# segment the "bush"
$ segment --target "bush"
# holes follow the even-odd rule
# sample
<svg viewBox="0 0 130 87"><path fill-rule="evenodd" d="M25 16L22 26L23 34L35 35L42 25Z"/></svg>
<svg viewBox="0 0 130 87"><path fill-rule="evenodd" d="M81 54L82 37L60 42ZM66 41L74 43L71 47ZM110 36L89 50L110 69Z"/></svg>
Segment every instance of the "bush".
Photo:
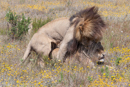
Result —
<svg viewBox="0 0 130 87"><path fill-rule="evenodd" d="M24 15L25 14L20 15L16 15L16 13L11 11L10 9L9 11L6 15L6 18L7 20L11 25L12 26L11 29L8 30L8 32L9 36L13 39L17 39L22 38L20 37L24 34L26 34L26 32L27 32L29 28L28 27L31 22L31 20L28 16L27 20Z"/></svg>

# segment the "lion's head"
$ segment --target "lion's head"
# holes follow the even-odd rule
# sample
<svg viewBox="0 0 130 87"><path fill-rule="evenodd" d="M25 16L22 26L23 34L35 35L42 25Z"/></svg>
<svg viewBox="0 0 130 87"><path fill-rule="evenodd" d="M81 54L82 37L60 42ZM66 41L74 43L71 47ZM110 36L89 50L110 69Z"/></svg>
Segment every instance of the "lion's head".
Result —
<svg viewBox="0 0 130 87"><path fill-rule="evenodd" d="M98 13L98 8L96 7L90 7L92 8L88 8L79 12L74 15L70 17L70 22L71 22L70 26L74 25L75 26L74 33L74 37L77 41L82 43L83 45L87 45L89 42L90 41L100 42L102 38L102 34L104 29L105 29L105 24L103 20L99 14Z"/></svg>
<svg viewBox="0 0 130 87"><path fill-rule="evenodd" d="M87 58L85 57L92 59L90 60L94 60L92 61L96 63L98 62L99 63L104 63L105 54L104 49L101 43L102 42L88 41L90 42L86 44L88 45L85 45L78 43L77 48L76 46L72 48L73 44L73 41L72 41L68 43L67 51L66 55L67 57L72 55L76 55L74 54L78 52L79 56L85 59ZM73 53L73 48L76 49Z"/></svg>
<svg viewBox="0 0 130 87"><path fill-rule="evenodd" d="M105 58L105 54L104 49L101 43L102 42L95 43L97 42L91 41L87 47L81 46L80 52L86 56L87 56L95 63L101 64L104 63Z"/></svg>
<svg viewBox="0 0 130 87"><path fill-rule="evenodd" d="M72 43L68 43L71 44L67 47L67 49L66 56L64 61L69 58L70 58L70 55L74 60L78 59L81 63L88 64L88 60L89 58L92 62L97 63L102 63L100 64L104 63L105 54L104 49L101 43L102 42L95 43L97 42L91 41L87 47L83 46L85 45L79 44L78 43L78 47L77 51L73 52L75 53L71 52L71 51L69 46L71 46ZM57 43L56 45L53 41L51 44L51 49L52 49L49 55L49 56L51 59L55 59L57 56L57 52L58 54L59 48L57 47Z"/></svg>

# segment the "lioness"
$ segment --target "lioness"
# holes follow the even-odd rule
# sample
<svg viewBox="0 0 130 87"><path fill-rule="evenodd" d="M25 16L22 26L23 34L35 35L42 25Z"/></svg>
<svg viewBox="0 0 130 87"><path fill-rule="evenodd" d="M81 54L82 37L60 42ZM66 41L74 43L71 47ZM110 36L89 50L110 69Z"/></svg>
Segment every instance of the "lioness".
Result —
<svg viewBox="0 0 130 87"><path fill-rule="evenodd" d="M51 42L58 43L56 42L61 42L57 56L58 59L63 60L67 51L67 42L68 44L71 40L73 42L73 46L72 44L71 48L76 48L72 50L76 50L77 48L77 44L75 43L80 43L87 46L87 44L91 41L99 42L102 38L102 32L105 28L105 24L104 22L98 13L98 8L96 7L90 7L92 8L88 8L77 13L69 18L59 18L52 21L43 26L34 34L29 43L26 50L24 55L22 59L23 59L23 63L26 60L29 55L32 49L33 50L36 52L36 53L45 55L49 55L49 54L51 50ZM76 47L73 47L74 46Z"/></svg>

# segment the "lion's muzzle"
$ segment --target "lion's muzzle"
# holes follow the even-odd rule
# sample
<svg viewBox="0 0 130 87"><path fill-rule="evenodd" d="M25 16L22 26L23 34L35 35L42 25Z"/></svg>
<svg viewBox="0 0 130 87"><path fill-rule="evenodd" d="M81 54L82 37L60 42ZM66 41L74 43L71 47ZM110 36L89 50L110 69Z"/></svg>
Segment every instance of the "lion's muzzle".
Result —
<svg viewBox="0 0 130 87"><path fill-rule="evenodd" d="M103 58L105 58L105 54L98 54L99 58L98 62L103 63L104 63L105 59Z"/></svg>

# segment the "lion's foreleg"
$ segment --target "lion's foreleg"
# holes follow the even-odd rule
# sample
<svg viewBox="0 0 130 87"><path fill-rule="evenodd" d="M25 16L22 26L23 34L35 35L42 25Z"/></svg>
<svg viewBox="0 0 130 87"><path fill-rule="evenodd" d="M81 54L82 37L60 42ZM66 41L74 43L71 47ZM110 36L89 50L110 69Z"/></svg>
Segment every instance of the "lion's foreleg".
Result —
<svg viewBox="0 0 130 87"><path fill-rule="evenodd" d="M72 27L70 27L66 33L65 37L63 39L59 48L58 54L57 57L59 60L62 60L62 63L65 57L65 53L66 55L68 43L72 40L73 40L73 38L74 28Z"/></svg>
<svg viewBox="0 0 130 87"><path fill-rule="evenodd" d="M61 44L61 45L58 52L57 57L58 60L63 62L65 55L67 51L66 47L67 49L67 44Z"/></svg>

